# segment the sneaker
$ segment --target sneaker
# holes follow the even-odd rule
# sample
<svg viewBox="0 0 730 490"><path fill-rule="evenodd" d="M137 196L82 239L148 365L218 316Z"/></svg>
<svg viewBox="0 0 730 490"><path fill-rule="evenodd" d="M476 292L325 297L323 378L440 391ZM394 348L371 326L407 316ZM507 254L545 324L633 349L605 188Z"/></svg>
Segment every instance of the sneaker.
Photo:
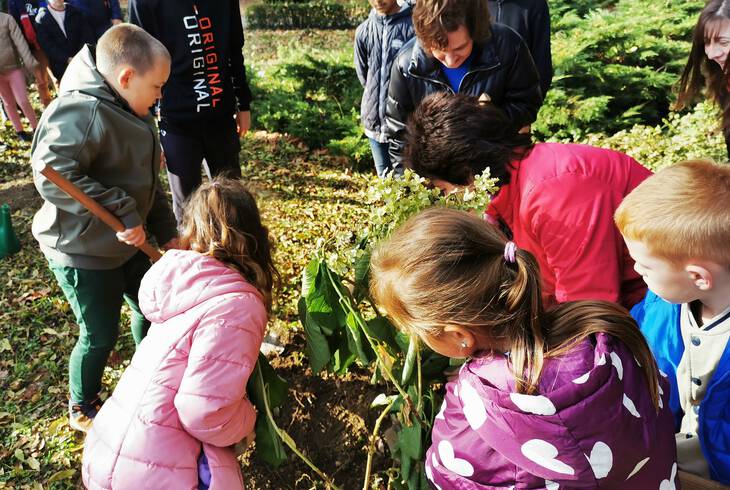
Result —
<svg viewBox="0 0 730 490"><path fill-rule="evenodd" d="M86 433L91 427L94 419L102 405L101 399L97 396L95 399L89 402L79 403L75 403L69 400L69 424L72 428Z"/></svg>

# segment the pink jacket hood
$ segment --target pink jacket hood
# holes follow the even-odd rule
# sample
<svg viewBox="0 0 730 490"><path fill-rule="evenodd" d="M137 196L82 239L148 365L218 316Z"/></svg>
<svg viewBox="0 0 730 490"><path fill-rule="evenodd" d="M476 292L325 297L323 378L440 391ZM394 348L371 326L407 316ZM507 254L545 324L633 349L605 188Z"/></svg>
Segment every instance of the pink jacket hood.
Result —
<svg viewBox="0 0 730 490"><path fill-rule="evenodd" d="M257 289L247 282L242 280L241 274L214 258L190 251L178 250L170 250L165 255L165 260L154 266L145 276L139 289L139 305L145 317L153 323L163 323L169 319L213 298L232 293L248 292L262 298Z"/></svg>

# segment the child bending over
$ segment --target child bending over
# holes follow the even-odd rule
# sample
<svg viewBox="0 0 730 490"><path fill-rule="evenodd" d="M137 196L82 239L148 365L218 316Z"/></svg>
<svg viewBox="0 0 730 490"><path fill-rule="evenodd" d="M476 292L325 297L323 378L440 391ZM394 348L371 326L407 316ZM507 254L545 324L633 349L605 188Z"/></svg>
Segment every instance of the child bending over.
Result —
<svg viewBox="0 0 730 490"><path fill-rule="evenodd" d="M191 197L186 206L180 237L181 250L168 251L145 275L140 288L140 308L154 324L120 380L111 398L106 401L86 439L83 457L83 479L88 488L140 489L217 488L228 490L244 489L240 468L232 446L253 432L256 413L246 394L247 381L256 363L271 303L273 284L278 275L272 262L268 231L262 224L254 198L239 181L217 179L201 186Z"/></svg>
<svg viewBox="0 0 730 490"><path fill-rule="evenodd" d="M79 327L79 337L69 359L69 425L78 430L88 430L101 404L99 396L104 369L119 333L120 311L124 299L130 307L132 332L136 343L141 342L149 325L136 304L140 280L151 265L149 259L135 248L145 242L147 229L164 248L173 244L177 233L174 217L159 182L160 150L154 118L149 109L159 97L170 72L170 57L164 46L139 28L125 23L110 30L99 40L95 56L87 45L70 62L59 96L44 112L31 151L35 185L45 202L34 218L32 231L72 309ZM127 227L118 234L39 173L47 165L53 168L112 213Z"/></svg>
<svg viewBox="0 0 730 490"><path fill-rule="evenodd" d="M568 302L546 312L542 307L539 269L533 256L506 239L497 228L474 216L453 210L430 209L412 218L372 255L372 295L399 327L414 334L435 351L451 358L467 358L456 379L447 383L444 403L433 424L432 445L426 455L426 474L436 488L450 489L515 488L601 488L642 490L673 485L677 471L667 379L661 378L644 338L624 308L605 301Z"/></svg>

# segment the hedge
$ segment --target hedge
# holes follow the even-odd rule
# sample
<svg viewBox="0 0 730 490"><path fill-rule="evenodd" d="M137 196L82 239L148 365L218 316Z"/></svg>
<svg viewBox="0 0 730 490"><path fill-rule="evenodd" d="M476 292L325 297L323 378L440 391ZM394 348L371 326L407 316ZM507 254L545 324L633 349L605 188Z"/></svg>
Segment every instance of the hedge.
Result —
<svg viewBox="0 0 730 490"><path fill-rule="evenodd" d="M246 26L250 29L301 29L305 28L326 29L346 29L355 27L368 17L370 8L365 2L355 3L337 3L325 0L313 0L315 1L302 2L264 3L252 5L246 9Z"/></svg>

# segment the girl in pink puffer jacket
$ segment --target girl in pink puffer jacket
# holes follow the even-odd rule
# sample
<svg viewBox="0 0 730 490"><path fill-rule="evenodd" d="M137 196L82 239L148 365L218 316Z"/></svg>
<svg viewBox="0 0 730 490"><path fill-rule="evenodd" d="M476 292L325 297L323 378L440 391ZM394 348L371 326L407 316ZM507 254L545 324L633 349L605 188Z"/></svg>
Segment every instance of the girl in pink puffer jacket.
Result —
<svg viewBox="0 0 730 490"><path fill-rule="evenodd" d="M278 274L272 262L267 228L262 225L254 198L239 181L217 179L200 187L188 201L180 239L180 250L170 250L145 275L139 291L140 309L153 324L113 392L96 417L86 439L83 457L83 482L89 489L243 489L240 467L232 446L253 433L256 411L246 395L246 383L255 365L267 321L273 286Z"/></svg>

